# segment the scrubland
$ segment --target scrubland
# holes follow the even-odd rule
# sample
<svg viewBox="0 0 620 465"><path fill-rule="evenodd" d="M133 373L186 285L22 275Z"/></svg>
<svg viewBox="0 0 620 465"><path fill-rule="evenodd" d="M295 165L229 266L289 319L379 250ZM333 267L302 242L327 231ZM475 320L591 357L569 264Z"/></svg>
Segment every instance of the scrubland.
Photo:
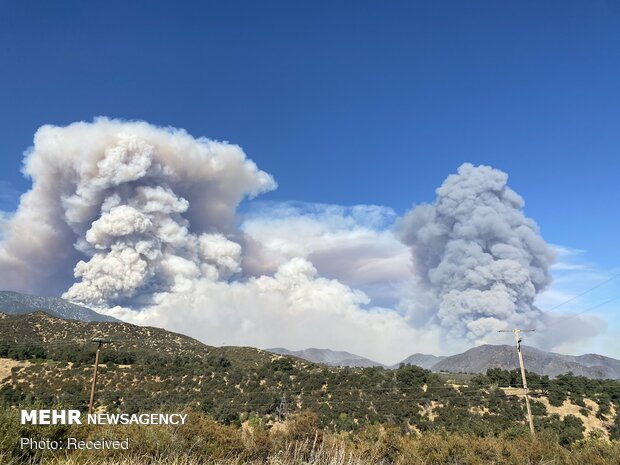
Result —
<svg viewBox="0 0 620 465"><path fill-rule="evenodd" d="M564 464L571 465L620 464L620 442L593 437L576 441L568 446L561 445L557 434L548 429L539 431L533 439L526 429L518 426L495 436L481 437L470 433L404 432L399 428L377 424L364 427L353 433L327 431L318 427L316 416L310 412L302 412L268 428L257 418L251 418L240 426L222 425L206 415L191 412L188 424L181 426L20 426L16 410L3 410L0 416L0 462L4 465L234 465L248 464L289 465L422 465L440 464L455 465L523 464L540 465ZM129 450L69 451L50 451L20 450L19 438L25 436L39 438L53 438L61 441L68 437L120 439L129 438Z"/></svg>

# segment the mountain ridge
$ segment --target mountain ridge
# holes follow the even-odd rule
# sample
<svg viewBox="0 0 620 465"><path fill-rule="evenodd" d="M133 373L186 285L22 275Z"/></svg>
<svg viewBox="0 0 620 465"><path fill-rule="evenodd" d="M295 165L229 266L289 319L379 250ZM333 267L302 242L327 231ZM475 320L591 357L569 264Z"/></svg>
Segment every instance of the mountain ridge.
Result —
<svg viewBox="0 0 620 465"><path fill-rule="evenodd" d="M267 351L283 355L291 355L315 363L321 363L333 366L364 367L374 366L395 369L402 364L415 365L436 372L471 373L484 373L491 368L500 368L506 370L518 369L518 360L514 345L494 345L486 344L469 349L461 353L448 356L437 356L429 354L415 353L394 365L384 365L349 352L312 348L294 351L283 348L266 349ZM583 376L594 379L620 379L620 360L598 354L585 354L576 356L544 351L530 346L522 346L526 370L553 377L570 372L577 376Z"/></svg>
<svg viewBox="0 0 620 465"><path fill-rule="evenodd" d="M19 293L14 291L0 291L0 311L9 314L14 315L31 313L37 311L42 311L58 318L68 319L81 321L102 322L112 322L117 323L121 320L105 315L101 314L89 308L74 304L64 299L57 297L53 297L37 296Z"/></svg>
<svg viewBox="0 0 620 465"><path fill-rule="evenodd" d="M363 367L383 367L384 365L364 357L344 351L337 351L329 349L325 349L311 348L295 351L279 347L266 349L269 352L281 355L288 355L293 356L315 363L320 363L332 366Z"/></svg>
<svg viewBox="0 0 620 465"><path fill-rule="evenodd" d="M577 376L583 376L595 379L620 379L620 360L615 359L597 354L586 354L578 356L574 356L548 352L529 346L521 346L526 370L553 377L570 372ZM499 368L510 370L518 368L518 361L515 347L508 345L492 345L486 344L468 350L462 353L447 357L430 367L431 371L440 371L474 373L483 373L490 368Z"/></svg>
<svg viewBox="0 0 620 465"><path fill-rule="evenodd" d="M402 363L406 364L410 364L422 367L422 368L429 369L436 364L442 360L446 358L446 356L437 356L429 354L415 353L406 358L396 365L397 366Z"/></svg>

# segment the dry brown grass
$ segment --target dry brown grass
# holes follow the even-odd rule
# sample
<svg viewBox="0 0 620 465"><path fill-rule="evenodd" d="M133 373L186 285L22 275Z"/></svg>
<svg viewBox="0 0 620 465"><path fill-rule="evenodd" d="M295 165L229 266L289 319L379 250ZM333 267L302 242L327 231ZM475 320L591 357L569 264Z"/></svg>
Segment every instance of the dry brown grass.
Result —
<svg viewBox="0 0 620 465"><path fill-rule="evenodd" d="M550 404L549 400L545 396L537 399L539 401L544 404L549 414L558 414L562 419L569 415L575 416L581 419L585 428L585 434L587 435L591 432L596 430L604 432L614 423L610 420L604 421L596 417L599 407L595 402L589 399L585 399L585 403L589 408L590 414L587 416L582 415L580 411L582 408L574 404L568 399L564 401L562 405L557 407ZM611 414L608 418L614 418Z"/></svg>
<svg viewBox="0 0 620 465"><path fill-rule="evenodd" d="M120 457L107 457L94 453L60 456L44 459L39 465L269 465L480 465L620 465L620 447L619 443L597 442L584 443L571 450L554 447L544 440L517 439L509 441L494 439L483 439L460 435L445 436L430 435L413 440L390 442L389 433L373 444L365 444L361 448L352 446L346 439L335 437L327 438L319 443L312 439L290 443L280 450L260 459L246 459L242 455L221 459L182 453L164 454L158 457L137 454ZM29 465L23 462L4 461L0 454L0 462L4 465Z"/></svg>
<svg viewBox="0 0 620 465"><path fill-rule="evenodd" d="M9 359L4 358L0 358L0 385L5 380L11 376L11 372L12 368L17 367L27 367L31 363L27 361L20 361Z"/></svg>
<svg viewBox="0 0 620 465"><path fill-rule="evenodd" d="M191 412L189 422L181 427L127 425L123 426L83 425L66 431L33 427L20 431L14 427L16 412L5 412L4 429L0 432L0 458L0 465L585 465L620 465L620 442L601 440L578 441L569 448L562 447L550 431L543 431L533 438L525 430L508 432L501 437L478 437L468 434L430 433L404 435L395 427L376 425L366 427L355 433L329 433L316 428L316 417L310 412L290 417L277 428L267 429L257 418L248 422L241 428L222 425L201 414ZM50 437L55 433L67 437L77 436L81 439L116 439L129 438L129 450L46 452L26 459L18 444L20 436Z"/></svg>

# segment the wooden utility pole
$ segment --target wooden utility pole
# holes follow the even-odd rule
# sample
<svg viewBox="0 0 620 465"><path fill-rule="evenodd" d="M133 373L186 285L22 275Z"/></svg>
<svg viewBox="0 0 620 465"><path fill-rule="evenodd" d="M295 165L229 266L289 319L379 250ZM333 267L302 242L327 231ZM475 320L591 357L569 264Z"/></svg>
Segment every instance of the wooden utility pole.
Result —
<svg viewBox="0 0 620 465"><path fill-rule="evenodd" d="M535 433L530 403L526 375L521 348L521 343L522 339L520 335L521 332L531 332L536 331L532 329L530 330L512 329L514 330L502 330L498 332L513 332L515 336L517 350L523 385L523 389L526 403L527 413L529 426L531 434L534 435Z"/></svg>
<svg viewBox="0 0 620 465"><path fill-rule="evenodd" d="M100 352L103 344L111 342L106 340L100 339L96 339L92 340L98 344L96 352L95 365L94 370L91 387L89 404L88 413L90 414L93 412L95 393L97 377L99 361L100 357Z"/></svg>

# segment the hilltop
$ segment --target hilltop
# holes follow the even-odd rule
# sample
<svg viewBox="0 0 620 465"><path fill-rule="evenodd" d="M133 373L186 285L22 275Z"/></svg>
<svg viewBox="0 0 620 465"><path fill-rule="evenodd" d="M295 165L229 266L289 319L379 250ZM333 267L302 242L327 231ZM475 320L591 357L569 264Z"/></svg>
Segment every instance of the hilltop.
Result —
<svg viewBox="0 0 620 465"><path fill-rule="evenodd" d="M0 313L0 343L9 348L14 347L21 350L28 347L46 351L50 358L68 357L69 362L72 356L66 352L87 354L84 361L89 361L88 355L94 352L96 346L92 339L102 338L111 342L105 345L104 359L125 358L129 360L136 360L146 357L173 359L188 357L202 360L210 355L231 356L244 368L249 365L256 366L272 359L273 355L257 349L239 347L231 348L225 347L217 348L206 345L188 336L153 327L139 326L127 323L91 322L62 319L41 311L20 315L9 315Z"/></svg>

